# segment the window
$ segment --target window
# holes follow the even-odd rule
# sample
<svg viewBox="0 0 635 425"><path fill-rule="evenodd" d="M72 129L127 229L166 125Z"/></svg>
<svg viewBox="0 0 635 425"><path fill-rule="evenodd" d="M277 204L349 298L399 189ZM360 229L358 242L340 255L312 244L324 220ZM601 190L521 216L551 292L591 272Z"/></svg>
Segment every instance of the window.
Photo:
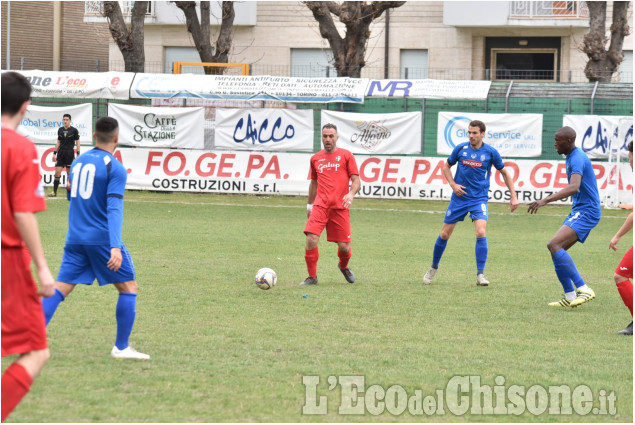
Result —
<svg viewBox="0 0 635 425"><path fill-rule="evenodd" d="M331 64L333 60L333 56L330 49L299 49L291 48L291 70L290 75L293 77L337 77L337 73L335 69Z"/></svg>
<svg viewBox="0 0 635 425"><path fill-rule="evenodd" d="M428 78L428 50L401 49L400 54L400 79L424 79Z"/></svg>
<svg viewBox="0 0 635 425"><path fill-rule="evenodd" d="M624 56L623 60L620 64L618 70L618 81L621 82L633 83L633 51L624 50L623 52Z"/></svg>
<svg viewBox="0 0 635 425"><path fill-rule="evenodd" d="M557 73L557 61L556 57L557 53L556 49L492 49L491 58L492 80L527 80L556 81Z"/></svg>

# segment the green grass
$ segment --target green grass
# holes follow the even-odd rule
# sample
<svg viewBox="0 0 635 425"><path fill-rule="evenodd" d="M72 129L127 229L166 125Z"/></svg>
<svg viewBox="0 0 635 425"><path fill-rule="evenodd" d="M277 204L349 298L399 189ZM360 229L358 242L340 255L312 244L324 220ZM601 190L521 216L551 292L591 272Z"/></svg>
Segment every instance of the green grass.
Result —
<svg viewBox="0 0 635 425"><path fill-rule="evenodd" d="M613 270L630 244L629 235L621 242L618 254L608 250L608 242L627 216L627 211L604 211L603 219L584 245L578 244L569 250L582 275L597 294L597 299L574 310L548 309L547 303L562 297L546 245L569 212L569 207L549 206L530 216L524 206L511 215L502 204L490 204L488 276L493 285L484 289L475 285L474 228L470 222L460 223L451 237L434 284L425 287L420 279L428 267L447 203L356 199L352 212L353 256L350 265L358 281L348 285L337 268L337 247L321 236L318 287L298 287L307 274L304 259L305 198L237 196L127 192L125 208L124 240L134 259L140 291L131 345L153 357L148 362L111 360L109 352L114 342L116 290L111 287L78 287L60 307L48 328L52 357L21 404L9 418L10 422L567 422L633 422L633 341L615 334L632 320L614 287ZM601 390L616 393L617 415L514 415L454 415L445 406L445 415L413 416L407 411L400 415L339 415L341 387L328 391L328 377L364 375L365 387L401 385L410 396L420 389L425 397L445 388L453 376L479 375L482 385L495 386L494 378L503 375L505 391L512 386L588 385L596 397ZM54 275L59 267L67 225L67 201L59 199L48 202L48 211L38 214L45 251ZM302 415L305 397L304 375L319 375L318 395L328 398L327 415ZM272 267L279 275L277 287L266 292L253 285L253 276L260 267ZM4 358L1 365L5 369L14 358Z"/></svg>

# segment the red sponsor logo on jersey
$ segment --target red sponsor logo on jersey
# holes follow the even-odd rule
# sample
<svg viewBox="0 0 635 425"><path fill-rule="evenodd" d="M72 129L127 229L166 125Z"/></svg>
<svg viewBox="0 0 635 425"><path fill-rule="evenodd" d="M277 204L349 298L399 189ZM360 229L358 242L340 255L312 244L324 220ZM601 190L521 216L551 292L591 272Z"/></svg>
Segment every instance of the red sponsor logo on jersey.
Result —
<svg viewBox="0 0 635 425"><path fill-rule="evenodd" d="M476 168L481 168L483 164L481 161L471 160L467 159L463 159L462 162L463 165Z"/></svg>

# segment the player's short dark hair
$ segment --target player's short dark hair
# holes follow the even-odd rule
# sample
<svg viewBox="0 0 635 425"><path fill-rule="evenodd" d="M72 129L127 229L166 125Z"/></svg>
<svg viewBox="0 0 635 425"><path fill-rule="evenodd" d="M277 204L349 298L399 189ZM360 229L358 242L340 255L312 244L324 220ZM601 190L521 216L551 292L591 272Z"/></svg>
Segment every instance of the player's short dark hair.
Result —
<svg viewBox="0 0 635 425"><path fill-rule="evenodd" d="M329 123L327 123L322 127L322 131L323 130L328 128L333 129L337 132L337 128L335 124Z"/></svg>
<svg viewBox="0 0 635 425"><path fill-rule="evenodd" d="M67 113L63 115L63 119L64 118L68 117L70 121L72 119L70 114Z"/></svg>
<svg viewBox="0 0 635 425"><path fill-rule="evenodd" d="M26 77L16 72L10 71L2 73L1 80L1 114L4 115L6 114L12 116L18 113L23 104L30 99L32 89L31 85Z"/></svg>
<svg viewBox="0 0 635 425"><path fill-rule="evenodd" d="M633 151L633 141L631 140L628 145L628 151L632 153Z"/></svg>
<svg viewBox="0 0 635 425"><path fill-rule="evenodd" d="M98 119L95 124L95 138L97 142L104 143L109 143L113 141L117 133L118 127L118 121L114 118L106 116Z"/></svg>
<svg viewBox="0 0 635 425"><path fill-rule="evenodd" d="M469 127L477 127L480 129L481 133L484 133L486 131L486 127L484 123L482 121L478 120L474 120L469 123Z"/></svg>

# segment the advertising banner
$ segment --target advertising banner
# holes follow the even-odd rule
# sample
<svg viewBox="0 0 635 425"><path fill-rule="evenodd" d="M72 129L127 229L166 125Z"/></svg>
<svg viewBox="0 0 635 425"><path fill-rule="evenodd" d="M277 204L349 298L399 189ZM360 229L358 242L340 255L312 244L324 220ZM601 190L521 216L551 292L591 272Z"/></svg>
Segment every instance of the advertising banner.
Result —
<svg viewBox="0 0 635 425"><path fill-rule="evenodd" d="M200 107L145 107L110 103L108 107L108 115L118 120L119 124L119 144L125 146L167 148L204 149L204 109Z"/></svg>
<svg viewBox="0 0 635 425"><path fill-rule="evenodd" d="M63 120L63 114L71 114L71 126L76 127L80 135L80 142L82 146L93 144L92 139L92 104L87 103L77 105L58 107L47 107L43 106L29 105L26 113L17 130L21 134L25 136L37 144L50 144L55 145L58 139L58 129L64 125Z"/></svg>
<svg viewBox="0 0 635 425"><path fill-rule="evenodd" d="M163 149L123 148L115 151L115 156L128 170L127 189L216 193L228 193L307 196L310 153L240 152L190 150L183 151ZM360 173L361 189L357 196L367 198L449 200L452 193L442 173L445 158L419 157L382 157L359 155L356 159ZM541 199L567 186L565 161L509 160L503 162L513 178L519 202L526 203ZM601 198L616 185L621 203L632 203L632 172L628 163L619 164L619 174L613 165L603 163L593 163ZM45 186L53 185L54 165L52 159L53 147L37 146ZM499 171L492 171L490 194L490 202L509 202L509 194ZM570 199L555 204L571 203ZM65 172L61 184L65 185Z"/></svg>
<svg viewBox="0 0 635 425"><path fill-rule="evenodd" d="M542 152L542 132L543 114L496 114L453 112L438 112L437 141L437 154L450 154L456 145L469 141L468 132L468 125L473 120L479 120L485 123L486 131L482 141L498 150L502 157L539 157Z"/></svg>
<svg viewBox="0 0 635 425"><path fill-rule="evenodd" d="M563 118L563 126L568 126L572 128L576 131L576 146L581 148L590 158L608 158L612 148L614 155L619 150L620 156L628 158L628 143L633 140L633 116L609 116L587 115L565 115Z"/></svg>
<svg viewBox="0 0 635 425"><path fill-rule="evenodd" d="M419 79L417 80L370 80L366 94L369 97L406 97L436 99L486 99L491 85L491 81L474 81Z"/></svg>
<svg viewBox="0 0 635 425"><path fill-rule="evenodd" d="M351 113L321 110L321 127L327 123L335 124L339 135L338 146L347 149L353 153L368 154L414 154L421 153L421 134L422 112L389 113L383 114Z"/></svg>
<svg viewBox="0 0 635 425"><path fill-rule="evenodd" d="M14 71L19 72L27 78L33 87L32 97L75 98L127 99L129 99L129 89L136 73L118 72L79 72L57 71L27 70Z"/></svg>
<svg viewBox="0 0 635 425"><path fill-rule="evenodd" d="M217 108L216 112L214 144L216 148L238 150L295 151L313 152L314 123L312 110L262 109L231 109Z"/></svg>

